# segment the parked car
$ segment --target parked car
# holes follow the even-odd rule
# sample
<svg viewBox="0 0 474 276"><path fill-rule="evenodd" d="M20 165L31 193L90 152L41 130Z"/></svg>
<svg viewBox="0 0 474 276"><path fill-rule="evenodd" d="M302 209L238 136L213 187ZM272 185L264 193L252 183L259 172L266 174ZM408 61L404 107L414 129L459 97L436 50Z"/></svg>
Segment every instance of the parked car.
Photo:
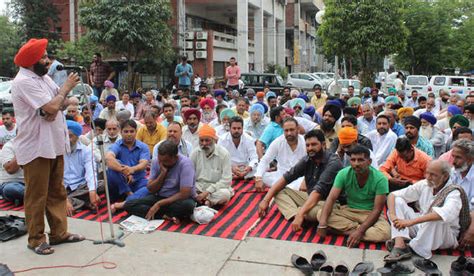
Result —
<svg viewBox="0 0 474 276"><path fill-rule="evenodd" d="M412 91L416 90L419 94L424 96L426 97L428 93L429 80L427 76L421 75L410 75L406 78L405 85L405 94L410 95Z"/></svg>
<svg viewBox="0 0 474 276"><path fill-rule="evenodd" d="M324 86L323 82L319 78L315 76L310 73L292 73L288 75L287 85L297 87L306 90L313 90L314 88L319 86L319 87L323 88Z"/></svg>
<svg viewBox="0 0 474 276"><path fill-rule="evenodd" d="M463 97L467 96L472 91L474 91L474 77L458 76L450 76L436 75L431 77L428 88L428 92L433 92L437 96L439 95L439 91L442 89L445 91L450 93L455 92Z"/></svg>
<svg viewBox="0 0 474 276"><path fill-rule="evenodd" d="M277 95L281 94L285 86L284 81L281 76L277 74L267 73L241 73L241 79L244 83L244 89L253 88L256 92L263 91L264 87L268 85L271 91L275 92Z"/></svg>
<svg viewBox="0 0 474 276"><path fill-rule="evenodd" d="M3 103L8 104L12 104L11 93L12 82L13 81L10 80L6 81L0 82L0 102Z"/></svg>
<svg viewBox="0 0 474 276"><path fill-rule="evenodd" d="M323 88L326 89L327 89L328 85L335 79L331 77L325 72L315 72L311 74L318 76L323 82L325 87Z"/></svg>
<svg viewBox="0 0 474 276"><path fill-rule="evenodd" d="M336 86L336 82L335 81L333 81L329 84L328 89L328 94L332 96L339 96L339 94L347 94L348 87L352 85L353 87L354 85L354 95L360 95L361 84L359 80L347 79L339 79L337 82L339 85L341 91L337 91L339 90Z"/></svg>

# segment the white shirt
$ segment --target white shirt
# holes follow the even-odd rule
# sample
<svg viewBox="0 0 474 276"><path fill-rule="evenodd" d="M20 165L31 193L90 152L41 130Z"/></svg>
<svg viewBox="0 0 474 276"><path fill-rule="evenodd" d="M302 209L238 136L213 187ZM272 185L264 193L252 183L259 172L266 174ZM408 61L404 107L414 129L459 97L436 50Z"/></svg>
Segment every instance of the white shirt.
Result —
<svg viewBox="0 0 474 276"><path fill-rule="evenodd" d="M364 116L362 116L358 118L358 129L360 133L360 134L365 135L369 132L376 129L376 118L374 117L373 116L372 121L369 122ZM363 126L365 127L362 127Z"/></svg>
<svg viewBox="0 0 474 276"><path fill-rule="evenodd" d="M461 173L457 172L453 167L451 174L450 182L456 184L460 185L463 188L467 195L470 206L469 206L471 211L473 211L474 209L474 165L471 165L471 166L466 176L467 177L462 178Z"/></svg>
<svg viewBox="0 0 474 276"><path fill-rule="evenodd" d="M15 153L12 141L9 141L4 145L2 150L0 152L0 184L7 182L25 183L24 182L24 175L23 171L21 167L20 168L17 172L13 174L10 174L4 169L4 165L10 161L15 157Z"/></svg>
<svg viewBox="0 0 474 276"><path fill-rule="evenodd" d="M419 117L422 113L427 112L427 108L423 108L419 109L414 112L414 116ZM430 111L428 111L429 112L435 116L435 117L438 116L438 110L437 112L436 108L434 108Z"/></svg>
<svg viewBox="0 0 474 276"><path fill-rule="evenodd" d="M296 148L293 152L284 135L282 135L274 140L269 147L262 158L257 168L255 176L262 177L268 168L270 163L275 159L277 160L277 171L281 171L282 174L287 172L289 170L302 158L306 156L306 148L305 141L302 135L298 135L298 143Z"/></svg>
<svg viewBox="0 0 474 276"><path fill-rule="evenodd" d="M310 131L311 130L315 129L318 125L318 124L312 121L302 117L295 116L294 118L298 123L300 125L304 128L305 132L306 133Z"/></svg>
<svg viewBox="0 0 474 276"><path fill-rule="evenodd" d="M403 81L401 79L397 78L393 81L395 82L393 83L395 88L397 91L401 91L403 88Z"/></svg>
<svg viewBox="0 0 474 276"><path fill-rule="evenodd" d="M409 98L404 105L405 107L409 107L416 108L418 105L418 98L415 100L414 100L411 98Z"/></svg>
<svg viewBox="0 0 474 276"><path fill-rule="evenodd" d="M109 136L105 133L101 135L103 136L102 137L104 150L104 154L107 153L108 150L110 146L119 140L121 139L121 135L119 133L118 135L115 141L115 142L112 142ZM102 160L99 146L97 144L97 137L94 137L94 143L89 144L92 148L94 155L95 160L98 164Z"/></svg>
<svg viewBox="0 0 474 276"><path fill-rule="evenodd" d="M250 166L255 169L258 164L258 158L256 150L255 141L253 138L245 133L242 134L239 145L236 147L232 139L232 134L231 136L230 132L224 135L219 139L218 144L224 148L230 153L232 165L246 165Z"/></svg>
<svg viewBox="0 0 474 276"><path fill-rule="evenodd" d="M403 198L407 203L418 202L421 215L427 214L430 207L436 196L433 193L433 189L428 186L427 180L421 180L406 188L393 192L394 196ZM449 223L454 235L457 236L460 229L459 220L459 216L462 205L461 194L457 189L448 194L442 207L433 207L433 211L439 215L445 223ZM440 192L452 183L450 180L448 183Z"/></svg>
<svg viewBox="0 0 474 276"><path fill-rule="evenodd" d="M196 77L194 80L194 89L195 91L199 91L199 87L201 83L201 79L200 77Z"/></svg>
<svg viewBox="0 0 474 276"><path fill-rule="evenodd" d="M5 125L0 126L0 148L4 145L9 141L15 137L16 137L17 133L16 134L17 128L17 124L14 124L14 126L12 130L7 130L5 126Z"/></svg>
<svg viewBox="0 0 474 276"><path fill-rule="evenodd" d="M115 107L116 110L118 111L125 110L125 109L131 112L131 116L132 118L136 115L134 115L135 112L133 104L129 102L125 105L124 105L123 101L117 101Z"/></svg>
<svg viewBox="0 0 474 276"><path fill-rule="evenodd" d="M380 135L376 129L367 133L366 137L371 141L373 149L378 166L383 165L388 157L395 147L396 141L398 137L391 129L384 135Z"/></svg>
<svg viewBox="0 0 474 276"><path fill-rule="evenodd" d="M182 139L183 139L191 144L193 149L195 149L199 148L199 130L202 125L203 124L199 123L198 128L194 133L193 132L192 134L187 125L183 127L182 132Z"/></svg>

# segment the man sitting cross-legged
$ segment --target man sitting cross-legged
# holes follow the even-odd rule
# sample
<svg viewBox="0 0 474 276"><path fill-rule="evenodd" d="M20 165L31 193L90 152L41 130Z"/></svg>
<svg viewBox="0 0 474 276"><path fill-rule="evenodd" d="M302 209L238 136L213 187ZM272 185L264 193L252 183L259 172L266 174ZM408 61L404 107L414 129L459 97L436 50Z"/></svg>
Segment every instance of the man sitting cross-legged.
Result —
<svg viewBox="0 0 474 276"><path fill-rule="evenodd" d="M68 198L66 206L67 215L72 216L76 211L85 207L92 209L96 208L100 201L100 199L96 191L98 183L97 182L96 165L94 161L92 150L87 146L83 145L79 140L82 130L82 126L75 121L67 120L67 125L69 133L69 137L71 152L64 154L64 185L68 195Z"/></svg>
<svg viewBox="0 0 474 276"><path fill-rule="evenodd" d="M131 119L120 124L122 139L111 145L106 154L105 157L108 169L107 174L111 200L116 201L132 194L142 188L146 186L147 182L145 170L148 164L150 157L150 153L147 145L139 140L136 140L137 124Z"/></svg>
<svg viewBox="0 0 474 276"><path fill-rule="evenodd" d="M158 146L158 155L159 165L154 173L157 178L150 178L147 186L141 189L146 189L147 196L137 199L128 199L123 207L128 213L149 219L162 218L171 220L176 224L180 223L180 219L187 218L192 214L196 203L193 198L196 194L195 189L195 175L194 166L192 162L189 158L178 153L178 146L174 141L166 140Z"/></svg>
<svg viewBox="0 0 474 276"><path fill-rule="evenodd" d="M305 139L307 156L304 157L275 183L267 193L259 205L259 216L265 216L271 199L275 196L275 202L278 208L287 220L293 219L292 228L295 231L300 231L304 220L311 221L317 221L317 213L322 206L332 186L335 177L342 168L342 163L337 155L326 150L325 139L324 133L320 130L311 130L305 135ZM287 184L303 176L307 191L298 191L290 188L286 188Z"/></svg>
<svg viewBox="0 0 474 276"><path fill-rule="evenodd" d="M233 190L231 187L232 178L231 161L230 155L226 149L216 143L218 138L214 129L205 123L199 130L199 147L192 151L190 158L193 161L196 173L196 189L198 194L196 200L198 203L208 205L206 206L222 205L227 203L233 195Z"/></svg>
<svg viewBox="0 0 474 276"><path fill-rule="evenodd" d="M347 246L352 247L358 245L361 240L375 242L382 242L390 239L390 226L384 217L382 213L388 191L388 182L384 175L371 166L370 151L366 148L357 144L350 152L350 159L351 167L345 168L338 173L336 177L332 188L322 209L318 213L318 234L322 237L326 236L328 229L341 234L348 235ZM334 206L335 202L342 192L345 192L347 199L347 205L342 206L338 204Z"/></svg>
<svg viewBox="0 0 474 276"><path fill-rule="evenodd" d="M233 179L243 179L252 178L255 172L255 170L258 164L258 158L254 139L249 135L243 132L243 118L236 116L231 118L229 122L230 130L219 139L218 144L226 149L229 153L231 157L232 169L232 175Z"/></svg>
<svg viewBox="0 0 474 276"><path fill-rule="evenodd" d="M302 158L306 155L304 136L298 134L298 123L292 116L284 119L282 123L284 134L274 140L259 163L255 176L255 184L256 190L260 192L264 191L265 185L269 187L273 186L282 176ZM299 190L303 177L301 177L290 183L288 187ZM268 172L269 166L273 160L277 160L277 171Z"/></svg>
<svg viewBox="0 0 474 276"><path fill-rule="evenodd" d="M450 165L445 161L436 160L429 163L426 172L426 179L420 181L401 190L396 191L388 195L388 216L392 224L391 231L392 240L387 242L387 249L392 252L384 260L388 262L398 261L410 257L411 253L410 249L422 257L428 259L432 257L432 250L458 247L457 237L468 228L470 219L468 199L462 187L453 183L449 180L450 176ZM420 212L416 212L407 204L418 202Z"/></svg>

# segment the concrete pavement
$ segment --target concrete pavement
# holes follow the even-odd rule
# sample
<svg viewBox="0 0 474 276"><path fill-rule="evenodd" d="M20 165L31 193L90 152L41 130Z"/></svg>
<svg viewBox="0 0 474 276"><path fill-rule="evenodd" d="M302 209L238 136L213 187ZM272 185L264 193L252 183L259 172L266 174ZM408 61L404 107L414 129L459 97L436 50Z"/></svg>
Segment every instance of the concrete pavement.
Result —
<svg viewBox="0 0 474 276"><path fill-rule="evenodd" d="M18 275L136 275L245 275L303 275L291 265L290 258L293 253L303 256L309 259L316 250L323 250L331 261L336 262L343 261L348 264L351 269L360 261L373 261L376 268L383 266L383 258L388 252L373 250L349 249L344 247L256 238L250 238L240 241L177 233L158 231L148 234L126 234L123 240L127 246L122 248L109 245L93 245L91 240L100 239L100 225L96 222L74 219L69 219L70 232L84 234L89 240L80 243L59 245L55 247L55 253L50 256L39 256L26 248L27 240L26 235L15 240L0 244L0 263L6 263L12 271L27 269L32 267L62 265L66 264L79 266L102 261L115 262L118 268L108 270L99 265L80 269L66 268L30 271ZM443 256L434 256L433 261L437 263L444 274L449 274L450 263L457 257ZM105 237L109 237L109 229L108 224L102 224ZM12 214L23 216L21 212L0 212L0 215ZM419 275L423 273L418 271L413 275Z"/></svg>

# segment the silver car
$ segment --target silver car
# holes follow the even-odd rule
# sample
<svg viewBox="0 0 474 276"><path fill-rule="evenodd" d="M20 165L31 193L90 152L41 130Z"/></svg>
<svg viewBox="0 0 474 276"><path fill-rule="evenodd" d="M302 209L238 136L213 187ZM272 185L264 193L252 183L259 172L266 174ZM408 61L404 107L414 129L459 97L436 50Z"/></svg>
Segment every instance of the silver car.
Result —
<svg viewBox="0 0 474 276"><path fill-rule="evenodd" d="M313 75L310 73L292 73L288 75L287 84L287 86L291 86L300 88L304 90L312 90L317 87L321 87L322 88L324 87L324 83L318 77Z"/></svg>

